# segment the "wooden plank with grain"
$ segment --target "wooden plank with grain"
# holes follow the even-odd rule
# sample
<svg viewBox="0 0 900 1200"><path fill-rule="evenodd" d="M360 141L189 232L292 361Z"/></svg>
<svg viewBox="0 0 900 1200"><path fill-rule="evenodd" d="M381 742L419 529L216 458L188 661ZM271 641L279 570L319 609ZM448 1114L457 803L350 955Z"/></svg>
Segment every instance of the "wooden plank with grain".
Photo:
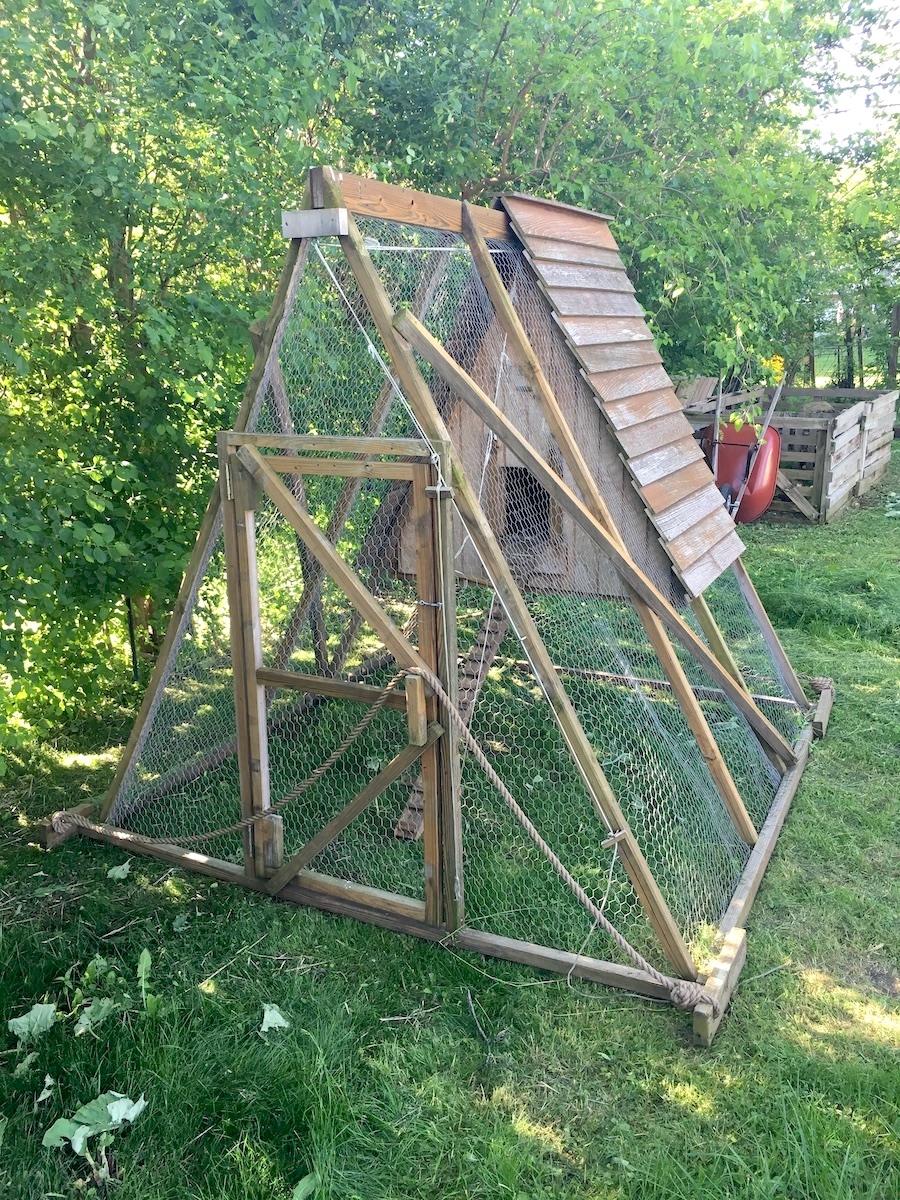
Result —
<svg viewBox="0 0 900 1200"><path fill-rule="evenodd" d="M619 250L605 218L535 198L501 196L501 202L515 230L527 246L529 237L533 236Z"/></svg>
<svg viewBox="0 0 900 1200"><path fill-rule="evenodd" d="M587 379L606 405L629 397L636 396L670 387L671 382L664 368L658 364L647 365L616 370L592 372ZM692 433L690 424L682 414L683 430L688 434Z"/></svg>
<svg viewBox="0 0 900 1200"><path fill-rule="evenodd" d="M573 346L608 344L607 343L619 344L627 342L653 342L652 334L643 318L594 316L581 318L576 316L563 317L553 314L554 320L564 332Z"/></svg>
<svg viewBox="0 0 900 1200"><path fill-rule="evenodd" d="M628 461L629 469L642 489L655 482L692 463L704 460L703 453L696 441L688 434Z"/></svg>
<svg viewBox="0 0 900 1200"><path fill-rule="evenodd" d="M352 213L457 233L461 232L462 202L342 172L328 167L321 168L323 183L338 188L344 204ZM509 222L504 211L473 206L474 216L485 237L510 241Z"/></svg>
<svg viewBox="0 0 900 1200"><path fill-rule="evenodd" d="M634 367L641 367L661 364L661 357L652 340L619 344L584 345L573 350L586 373L591 374L611 372Z"/></svg>
<svg viewBox="0 0 900 1200"><path fill-rule="evenodd" d="M546 293L556 311L561 318L570 317L606 316L615 317L644 317L643 309L632 294L620 292L560 287L547 287Z"/></svg>
<svg viewBox="0 0 900 1200"><path fill-rule="evenodd" d="M604 402L603 410L612 427L618 430L656 418L681 412L681 406L671 385L643 393L626 397L614 402Z"/></svg>
<svg viewBox="0 0 900 1200"><path fill-rule="evenodd" d="M568 263L579 263L621 269L625 268L618 250L582 243L542 237L528 234L528 253L537 259Z"/></svg>
<svg viewBox="0 0 900 1200"><path fill-rule="evenodd" d="M617 267L606 267L576 263L568 263L535 257L530 253L526 253L526 257L541 280L548 287L557 287L600 290L607 292L634 293L634 288L622 264Z"/></svg>

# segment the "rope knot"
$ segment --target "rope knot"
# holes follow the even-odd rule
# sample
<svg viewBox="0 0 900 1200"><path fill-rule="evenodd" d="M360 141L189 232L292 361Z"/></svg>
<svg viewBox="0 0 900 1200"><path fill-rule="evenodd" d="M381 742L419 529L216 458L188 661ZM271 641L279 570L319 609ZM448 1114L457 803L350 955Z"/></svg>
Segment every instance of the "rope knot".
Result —
<svg viewBox="0 0 900 1200"><path fill-rule="evenodd" d="M818 694L820 694L827 689L834 690L834 682L831 678L825 677L810 677L809 682L812 690Z"/></svg>
<svg viewBox="0 0 900 1200"><path fill-rule="evenodd" d="M64 833L73 826L74 820L70 813L63 811L56 811L50 818L50 824L53 831L58 834Z"/></svg>
<svg viewBox="0 0 900 1200"><path fill-rule="evenodd" d="M683 1011L692 1012L701 1004L705 1003L710 1005L714 1017L718 1017L721 1013L721 1007L717 1000L708 993L702 985L694 981L686 980L675 980L670 990L670 999L674 1006Z"/></svg>

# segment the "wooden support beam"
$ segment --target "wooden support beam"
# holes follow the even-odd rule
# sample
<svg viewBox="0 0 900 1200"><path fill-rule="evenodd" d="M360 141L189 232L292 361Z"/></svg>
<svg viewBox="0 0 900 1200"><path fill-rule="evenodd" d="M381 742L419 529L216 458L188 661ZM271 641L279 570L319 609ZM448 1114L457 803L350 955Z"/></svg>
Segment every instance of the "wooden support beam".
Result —
<svg viewBox="0 0 900 1200"><path fill-rule="evenodd" d="M75 827L69 827L58 830L54 827L53 815L37 822L35 835L36 841L45 849L53 849L75 835L78 831ZM86 802L73 807L67 811L78 817L91 818L95 811L95 803Z"/></svg>
<svg viewBox="0 0 900 1200"><path fill-rule="evenodd" d="M622 988L646 997L666 1001L670 999L669 991L646 973L636 969L519 940L470 929L461 929L445 941L447 945L477 952L484 955L523 964L569 977L576 977L608 986Z"/></svg>
<svg viewBox="0 0 900 1200"><path fill-rule="evenodd" d="M407 745L337 814L324 826L267 881L266 890L274 896L330 844L389 786L423 754L424 750L439 738L444 731L438 723L432 721L427 728L424 745Z"/></svg>
<svg viewBox="0 0 900 1200"><path fill-rule="evenodd" d="M309 871L303 869L294 881L283 888L274 898L319 909L432 941L441 941L446 935L446 929L426 923L425 906L422 901ZM76 833L91 840L115 846L130 853L146 856L223 882L232 883L256 893L267 894L267 881L246 874L240 865L188 850L173 844L149 841L129 832L100 823L91 822L77 826Z"/></svg>
<svg viewBox="0 0 900 1200"><path fill-rule="evenodd" d="M575 676L595 681L656 690L672 691L672 683L667 680L567 666L556 664L555 668L559 674ZM752 699L758 703L770 703L777 707L788 708L797 712L797 705L792 699L781 697L772 697L757 693L751 693ZM725 693L719 688L692 685L692 690L699 699L721 700L725 698ZM517 660L512 664L523 669L531 669L526 660Z"/></svg>
<svg viewBox="0 0 900 1200"><path fill-rule="evenodd" d="M803 711L808 711L811 705L769 618L752 582L742 559L738 558L733 564L732 568L739 587L758 624L773 660L791 695Z"/></svg>
<svg viewBox="0 0 900 1200"><path fill-rule="evenodd" d="M683 978L696 978L696 968L683 938L630 829L568 697L557 676L551 660L478 499L453 448L449 433L415 362L411 347L394 331L394 312L355 223L351 221L349 234L340 240L416 418L426 437L447 444L448 464L456 501L476 548L491 572L493 585L526 646L564 737L594 805L610 832L623 831L625 835L619 845L621 859L659 939L666 957ZM340 193L330 203L341 203Z"/></svg>
<svg viewBox="0 0 900 1200"><path fill-rule="evenodd" d="M581 501L555 473L531 445L465 372L447 354L431 335L410 313L404 311L396 316L395 324L398 330L478 414L493 431L531 471L552 497L592 538L605 552L623 579L648 605L700 664L715 680L757 733L784 763L791 764L794 759L793 750L737 683L652 583L620 548L618 543L600 524Z"/></svg>
<svg viewBox="0 0 900 1200"><path fill-rule="evenodd" d="M308 515L299 508L290 492L253 447L246 445L238 449L238 458L260 485L295 531L300 536L325 570L338 585L356 609L382 639L400 665L416 669L428 668L417 651L390 619L375 597L369 592Z"/></svg>
<svg viewBox="0 0 900 1200"><path fill-rule="evenodd" d="M398 462L373 461L369 459L357 461L334 459L317 459L296 455L266 455L265 459L270 468L278 473L285 473L299 475L330 476L350 478L411 479L415 472L417 464Z"/></svg>
<svg viewBox="0 0 900 1200"><path fill-rule="evenodd" d="M220 436L219 440L228 592L231 633L232 671L235 699L236 736L241 794L241 817L257 816L268 809L270 803L265 688L256 679L256 672L263 664L256 555L254 487L252 479L244 473L234 453ZM248 873L263 876L266 870L262 848L255 840L252 828L243 830L245 866ZM275 843L270 839L270 852Z"/></svg>
<svg viewBox="0 0 900 1200"><path fill-rule="evenodd" d="M337 171L330 167L321 168L324 206L332 206L337 195L341 196L345 207L357 215L378 217L386 220L460 233L463 228L463 207L460 201ZM504 211L475 206L471 208L472 217L486 237L511 241L512 235L508 218Z"/></svg>
<svg viewBox="0 0 900 1200"><path fill-rule="evenodd" d="M324 454L328 453L345 454L350 457L351 463L360 456L372 455L387 458L400 457L430 461L431 451L427 443L417 439L397 438L361 437L312 436L289 434L269 434L238 432L229 432L224 435L228 446L252 445L258 448L277 449L298 453Z"/></svg>
<svg viewBox="0 0 900 1200"><path fill-rule="evenodd" d="M382 698L383 688L339 679L271 668L260 668L255 672L258 683L271 687L289 689L320 696L346 700L371 705ZM399 688L390 693L383 703L388 708L405 710L407 706L406 692Z"/></svg>
<svg viewBox="0 0 900 1200"><path fill-rule="evenodd" d="M695 1044L706 1047L710 1046L722 1021L746 960L747 943L746 932L741 928L735 928L728 935L703 985L710 998L718 1003L719 1009L715 1014L711 1003L705 1002L698 1005L693 1012L692 1025L693 1040Z"/></svg>
<svg viewBox="0 0 900 1200"><path fill-rule="evenodd" d="M757 892L776 845L778 837L801 780L813 738L813 730L809 726L798 739L797 747L798 755L796 763L784 777L774 799L768 815L760 831L759 838L751 853L728 908L719 926L719 934L726 935L738 926L745 927Z"/></svg>

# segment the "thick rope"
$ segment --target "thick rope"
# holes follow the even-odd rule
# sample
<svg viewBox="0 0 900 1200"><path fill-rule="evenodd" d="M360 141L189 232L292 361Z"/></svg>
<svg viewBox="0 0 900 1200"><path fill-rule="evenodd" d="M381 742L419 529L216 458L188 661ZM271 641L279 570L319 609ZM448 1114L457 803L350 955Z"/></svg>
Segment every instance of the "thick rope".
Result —
<svg viewBox="0 0 900 1200"><path fill-rule="evenodd" d="M363 717L338 746L306 779L280 800L263 812L252 814L230 825L198 834L176 837L155 837L129 832L131 838L142 843L187 846L199 844L250 828L257 822L277 813L298 798L323 777L326 773L358 739L382 709L401 680L411 672L404 670L395 674ZM92 827L93 823L66 811L55 813L50 821L55 831L61 832L67 827Z"/></svg>
<svg viewBox="0 0 900 1200"><path fill-rule="evenodd" d="M659 971L635 949L604 914L565 866L506 787L435 674L423 666L415 670L403 669L392 678L365 715L329 757L299 785L264 813L251 815L227 827L187 837L175 838L154 838L138 834L128 835L134 840L148 844L193 845L249 828L257 821L287 806L311 787L335 764L364 731L382 708L401 679L412 673L419 674L438 697L445 712L469 750L527 835L578 901L637 968L667 990L674 1007L691 1012L700 1004L708 1004L715 1018L721 1014L721 1005L700 983L668 976ZM76 814L63 811L52 815L51 824L58 833L71 828L95 828L95 823Z"/></svg>

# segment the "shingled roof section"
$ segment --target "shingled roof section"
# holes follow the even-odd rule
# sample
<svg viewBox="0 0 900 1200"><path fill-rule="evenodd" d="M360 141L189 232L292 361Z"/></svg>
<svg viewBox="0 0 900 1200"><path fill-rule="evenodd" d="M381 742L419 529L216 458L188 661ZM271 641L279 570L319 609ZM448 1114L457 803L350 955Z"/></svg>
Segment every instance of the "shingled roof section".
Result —
<svg viewBox="0 0 900 1200"><path fill-rule="evenodd" d="M667 375L609 227L607 217L532 197L508 195L501 200L573 354L579 361L653 523L676 572L690 595L697 596L745 550Z"/></svg>

